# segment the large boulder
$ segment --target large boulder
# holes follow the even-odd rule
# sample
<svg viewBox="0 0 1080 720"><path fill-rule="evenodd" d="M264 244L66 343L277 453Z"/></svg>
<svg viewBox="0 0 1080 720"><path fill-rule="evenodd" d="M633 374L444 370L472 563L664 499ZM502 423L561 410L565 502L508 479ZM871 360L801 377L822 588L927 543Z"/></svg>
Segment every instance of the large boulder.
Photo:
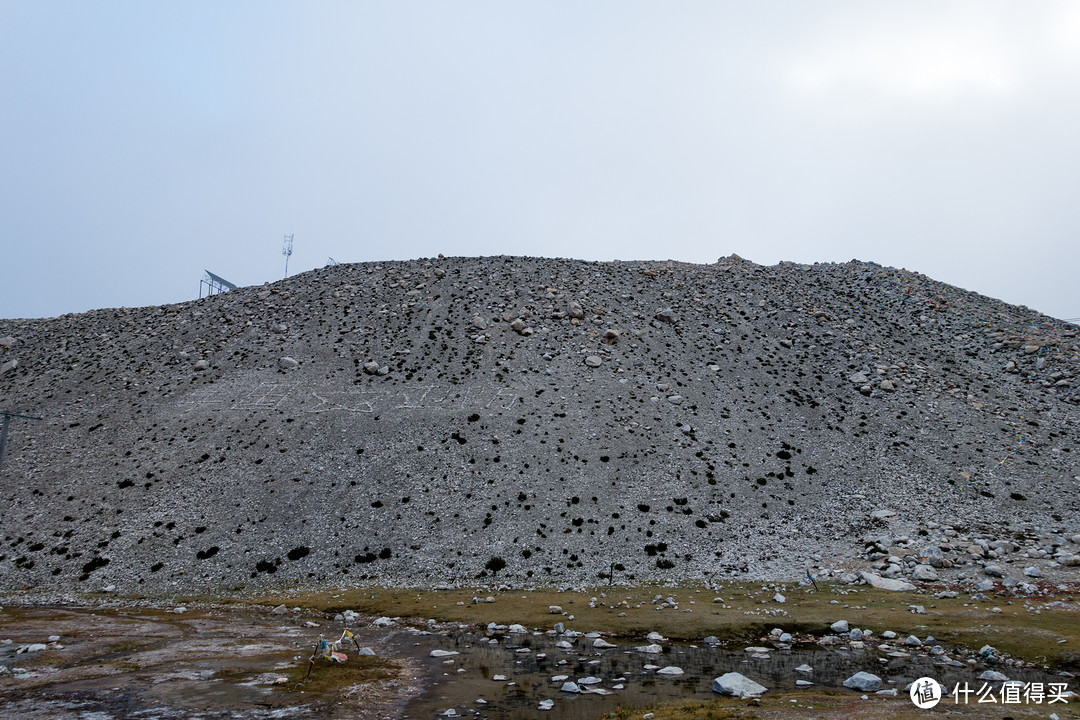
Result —
<svg viewBox="0 0 1080 720"><path fill-rule="evenodd" d="M921 582L933 582L939 580L937 573L930 564L918 564L915 568L912 574L912 579Z"/></svg>
<svg viewBox="0 0 1080 720"><path fill-rule="evenodd" d="M732 695L739 698L745 698L759 695L767 691L767 688L737 672L730 672L715 678L712 687L712 691L722 694Z"/></svg>
<svg viewBox="0 0 1080 720"><path fill-rule="evenodd" d="M843 686L863 692L875 692L881 689L883 684L881 678L873 674L861 670L843 682Z"/></svg>
<svg viewBox="0 0 1080 720"><path fill-rule="evenodd" d="M896 579L887 579L873 573L867 572L861 572L860 575L865 582L875 588L892 591L914 591L917 589L915 585L907 581Z"/></svg>

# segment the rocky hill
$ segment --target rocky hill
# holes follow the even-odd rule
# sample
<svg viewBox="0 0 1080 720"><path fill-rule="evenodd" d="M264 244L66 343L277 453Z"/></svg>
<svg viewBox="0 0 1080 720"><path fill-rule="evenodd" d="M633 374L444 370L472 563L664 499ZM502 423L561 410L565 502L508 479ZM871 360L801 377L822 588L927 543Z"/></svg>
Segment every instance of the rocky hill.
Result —
<svg viewBox="0 0 1080 720"><path fill-rule="evenodd" d="M552 584L592 581L614 569L616 580L774 578L840 575L870 564L886 577L985 572L987 564L1009 576L1034 562L1047 577L1075 578L1080 527L1080 356L1075 326L907 272L868 263L759 266L732 256L709 266L666 262L592 262L511 257L430 259L336 266L175 306L102 310L44 320L0 320L0 409L43 417L41 422L12 419L1 475L0 575L2 587L142 593L234 589L275 583L452 582L483 576Z"/></svg>

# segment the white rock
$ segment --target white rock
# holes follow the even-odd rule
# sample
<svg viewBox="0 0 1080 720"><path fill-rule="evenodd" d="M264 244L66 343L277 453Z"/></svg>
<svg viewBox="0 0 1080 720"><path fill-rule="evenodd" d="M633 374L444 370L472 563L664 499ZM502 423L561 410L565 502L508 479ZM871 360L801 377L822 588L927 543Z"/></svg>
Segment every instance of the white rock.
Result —
<svg viewBox="0 0 1080 720"><path fill-rule="evenodd" d="M667 666L657 670L657 674L663 675L676 676L684 675L684 671L680 668L676 666Z"/></svg>
<svg viewBox="0 0 1080 720"><path fill-rule="evenodd" d="M644 646L638 646L634 647L634 650L645 653L654 654L659 654L663 652L662 646L655 644L652 644Z"/></svg>
<svg viewBox="0 0 1080 720"><path fill-rule="evenodd" d="M844 686L849 688L858 690L862 692L876 692L882 688L882 682L881 678L873 674L861 670L843 682Z"/></svg>
<svg viewBox="0 0 1080 720"><path fill-rule="evenodd" d="M573 693L580 693L581 691L580 687L573 681L563 683L560 689L562 692Z"/></svg>
<svg viewBox="0 0 1080 720"><path fill-rule="evenodd" d="M1000 672L988 669L978 676L979 680L994 682L1005 682L1009 680L1007 676Z"/></svg>
<svg viewBox="0 0 1080 720"><path fill-rule="evenodd" d="M932 582L938 580L938 575L934 569L929 565L919 564L916 567L912 574L912 578L917 581L924 582Z"/></svg>
<svg viewBox="0 0 1080 720"><path fill-rule="evenodd" d="M435 658L440 658L454 656L461 654L457 651L452 651L439 649L435 649L430 652L429 656Z"/></svg>
<svg viewBox="0 0 1080 720"><path fill-rule="evenodd" d="M737 672L730 672L714 679L712 687L713 692L735 696L742 699L753 696L757 696L767 691L766 687Z"/></svg>
<svg viewBox="0 0 1080 720"><path fill-rule="evenodd" d="M885 579L878 575L864 571L860 573L862 579L875 588L892 591L914 591L918 588L913 584L909 582L896 579Z"/></svg>

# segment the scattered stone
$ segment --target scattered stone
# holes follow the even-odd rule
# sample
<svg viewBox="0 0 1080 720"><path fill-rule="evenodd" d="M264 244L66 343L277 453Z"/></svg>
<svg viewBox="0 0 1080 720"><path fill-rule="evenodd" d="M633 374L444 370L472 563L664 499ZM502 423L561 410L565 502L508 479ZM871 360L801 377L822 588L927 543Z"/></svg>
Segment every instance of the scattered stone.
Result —
<svg viewBox="0 0 1080 720"><path fill-rule="evenodd" d="M1000 672L988 669L979 675L977 679L990 682L1005 682L1009 680L1007 676Z"/></svg>
<svg viewBox="0 0 1080 720"><path fill-rule="evenodd" d="M655 644L650 644L643 646L639 646L633 647L636 651L649 654L659 654L663 652L662 646Z"/></svg>
<svg viewBox="0 0 1080 720"><path fill-rule="evenodd" d="M875 588L892 591L914 591L918 588L910 582L897 579L887 579L873 573L865 572L860 572L862 579Z"/></svg>
<svg viewBox="0 0 1080 720"><path fill-rule="evenodd" d="M656 311L655 315L655 319L663 323L672 324L676 321L677 317L671 308L664 308Z"/></svg>
<svg viewBox="0 0 1080 720"><path fill-rule="evenodd" d="M933 582L938 580L938 575L931 565L919 565L916 566L912 574L912 579L921 582Z"/></svg>
<svg viewBox="0 0 1080 720"><path fill-rule="evenodd" d="M882 682L881 678L873 674L863 671L856 673L843 682L843 686L863 692L876 692L882 688Z"/></svg>
<svg viewBox="0 0 1080 720"><path fill-rule="evenodd" d="M742 699L758 696L767 691L766 687L737 672L730 672L714 679L712 687L713 692L734 696Z"/></svg>
<svg viewBox="0 0 1080 720"><path fill-rule="evenodd" d="M439 649L435 649L430 652L429 656L433 658L441 658L459 655L460 654L458 651L454 651Z"/></svg>
<svg viewBox="0 0 1080 720"><path fill-rule="evenodd" d="M668 666L657 670L657 674L672 676L680 676L684 674L684 672L681 668L674 666Z"/></svg>
<svg viewBox="0 0 1080 720"><path fill-rule="evenodd" d="M586 357L584 361L585 365L591 368L599 368L602 364L602 360L599 356L591 355Z"/></svg>

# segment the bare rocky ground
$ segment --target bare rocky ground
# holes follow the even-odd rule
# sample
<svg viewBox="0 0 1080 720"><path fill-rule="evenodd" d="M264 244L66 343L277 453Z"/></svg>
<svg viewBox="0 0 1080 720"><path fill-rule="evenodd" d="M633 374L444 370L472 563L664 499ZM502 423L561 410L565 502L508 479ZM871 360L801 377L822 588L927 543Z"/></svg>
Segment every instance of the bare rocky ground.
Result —
<svg viewBox="0 0 1080 720"><path fill-rule="evenodd" d="M487 582L558 586L602 582L604 572L621 582L819 578L856 582L994 582L1021 593L1035 582L1075 582L1080 574L1080 378L1077 327L911 273L868 263L759 266L732 256L712 265L653 262L596 263L532 258L443 258L337 266L180 305L98 311L43 320L0 320L0 409L43 417L41 422L12 419L1 477L0 588L56 598L107 589L127 596L241 592L282 585L427 585Z"/></svg>

